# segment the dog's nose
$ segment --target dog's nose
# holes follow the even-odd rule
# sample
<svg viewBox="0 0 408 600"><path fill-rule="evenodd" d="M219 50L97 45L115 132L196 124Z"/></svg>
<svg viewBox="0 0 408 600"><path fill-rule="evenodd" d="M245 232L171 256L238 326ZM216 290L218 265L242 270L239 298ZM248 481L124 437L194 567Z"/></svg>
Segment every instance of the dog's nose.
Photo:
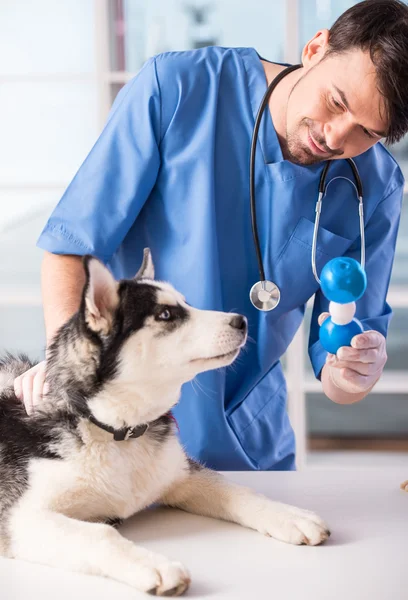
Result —
<svg viewBox="0 0 408 600"><path fill-rule="evenodd" d="M234 328L244 331L246 331L247 327L247 318L241 315L236 315L230 320L230 325Z"/></svg>

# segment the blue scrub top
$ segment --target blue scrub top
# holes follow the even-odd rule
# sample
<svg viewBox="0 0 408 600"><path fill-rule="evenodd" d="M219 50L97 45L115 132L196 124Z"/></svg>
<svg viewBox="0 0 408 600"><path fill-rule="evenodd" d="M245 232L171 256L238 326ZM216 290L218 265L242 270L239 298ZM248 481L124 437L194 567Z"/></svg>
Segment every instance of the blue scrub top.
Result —
<svg viewBox="0 0 408 600"><path fill-rule="evenodd" d="M240 312L248 317L250 342L233 367L198 375L199 385L185 384L174 412L180 426L180 437L189 455L218 470L291 470L295 468L295 440L286 410L287 392L280 360L301 324L307 300L316 293L309 342L309 354L317 378L327 357L318 340L317 316L329 306L311 272L311 248L318 184L323 165L300 166L284 161L270 114L264 114L259 134L255 171L259 235L266 275L280 286L281 302L273 312L258 312L249 301L249 289L259 278L251 228L249 196L249 152L255 117L267 84L259 55L254 49L209 47L193 51L165 53L148 60L142 69L118 94L104 130L48 220L37 246L56 254L94 254L105 262L117 278L132 278L141 264L143 247L151 247L158 279L168 280L185 295L188 302L198 308ZM392 267L403 192L403 176L397 164L381 143L355 159L364 187L367 289L356 310L366 329L375 329L386 335L391 313L386 297ZM332 182L323 204L317 251L317 272L333 257L345 255L361 259L357 198L352 186L341 178ZM328 177L352 176L345 161L334 161Z"/></svg>

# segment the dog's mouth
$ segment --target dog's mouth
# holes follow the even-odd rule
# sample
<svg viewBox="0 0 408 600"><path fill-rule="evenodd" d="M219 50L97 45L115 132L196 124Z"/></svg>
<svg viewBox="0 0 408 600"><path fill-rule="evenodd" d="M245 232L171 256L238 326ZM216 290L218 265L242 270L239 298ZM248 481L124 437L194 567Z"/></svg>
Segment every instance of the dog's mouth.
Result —
<svg viewBox="0 0 408 600"><path fill-rule="evenodd" d="M226 353L210 357L202 357L194 359L193 358L190 362L192 363L204 361L209 361L228 360L232 360L234 357L239 351L241 347L242 346L239 346L231 351Z"/></svg>

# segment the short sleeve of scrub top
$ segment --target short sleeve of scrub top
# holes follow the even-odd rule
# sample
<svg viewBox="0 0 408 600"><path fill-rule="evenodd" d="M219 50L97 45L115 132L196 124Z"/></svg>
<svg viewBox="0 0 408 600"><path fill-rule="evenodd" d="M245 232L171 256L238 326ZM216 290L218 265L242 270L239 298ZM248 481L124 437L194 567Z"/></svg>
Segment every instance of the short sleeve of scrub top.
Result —
<svg viewBox="0 0 408 600"><path fill-rule="evenodd" d="M160 163L159 145L160 141L161 109L160 91L157 78L155 58L146 62L140 71L119 93L113 105L104 129L50 217L37 243L39 247L56 254L72 254L77 255L92 254L107 263L122 242L128 230L137 217L155 183Z"/></svg>

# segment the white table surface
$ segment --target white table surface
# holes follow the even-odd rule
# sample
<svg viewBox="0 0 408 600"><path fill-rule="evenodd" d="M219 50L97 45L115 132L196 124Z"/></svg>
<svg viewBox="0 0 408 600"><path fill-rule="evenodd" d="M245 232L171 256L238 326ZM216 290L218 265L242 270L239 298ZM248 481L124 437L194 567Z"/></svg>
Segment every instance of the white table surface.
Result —
<svg viewBox="0 0 408 600"><path fill-rule="evenodd" d="M399 490L400 483L408 477L408 462L406 468L312 470L276 473L268 472L226 473L227 478L252 487L274 499L316 511L328 522L332 532L330 540L320 547L290 546L234 524L197 516L174 509L155 508L136 515L120 528L121 533L139 544L183 562L189 568L192 578L191 587L184 597L197 599L236 600L244 599L315 600L408 600L408 493ZM81 575L19 561L0 559L0 600L69 600L73 599L127 600L152 597L141 593L124 584L98 577Z"/></svg>

